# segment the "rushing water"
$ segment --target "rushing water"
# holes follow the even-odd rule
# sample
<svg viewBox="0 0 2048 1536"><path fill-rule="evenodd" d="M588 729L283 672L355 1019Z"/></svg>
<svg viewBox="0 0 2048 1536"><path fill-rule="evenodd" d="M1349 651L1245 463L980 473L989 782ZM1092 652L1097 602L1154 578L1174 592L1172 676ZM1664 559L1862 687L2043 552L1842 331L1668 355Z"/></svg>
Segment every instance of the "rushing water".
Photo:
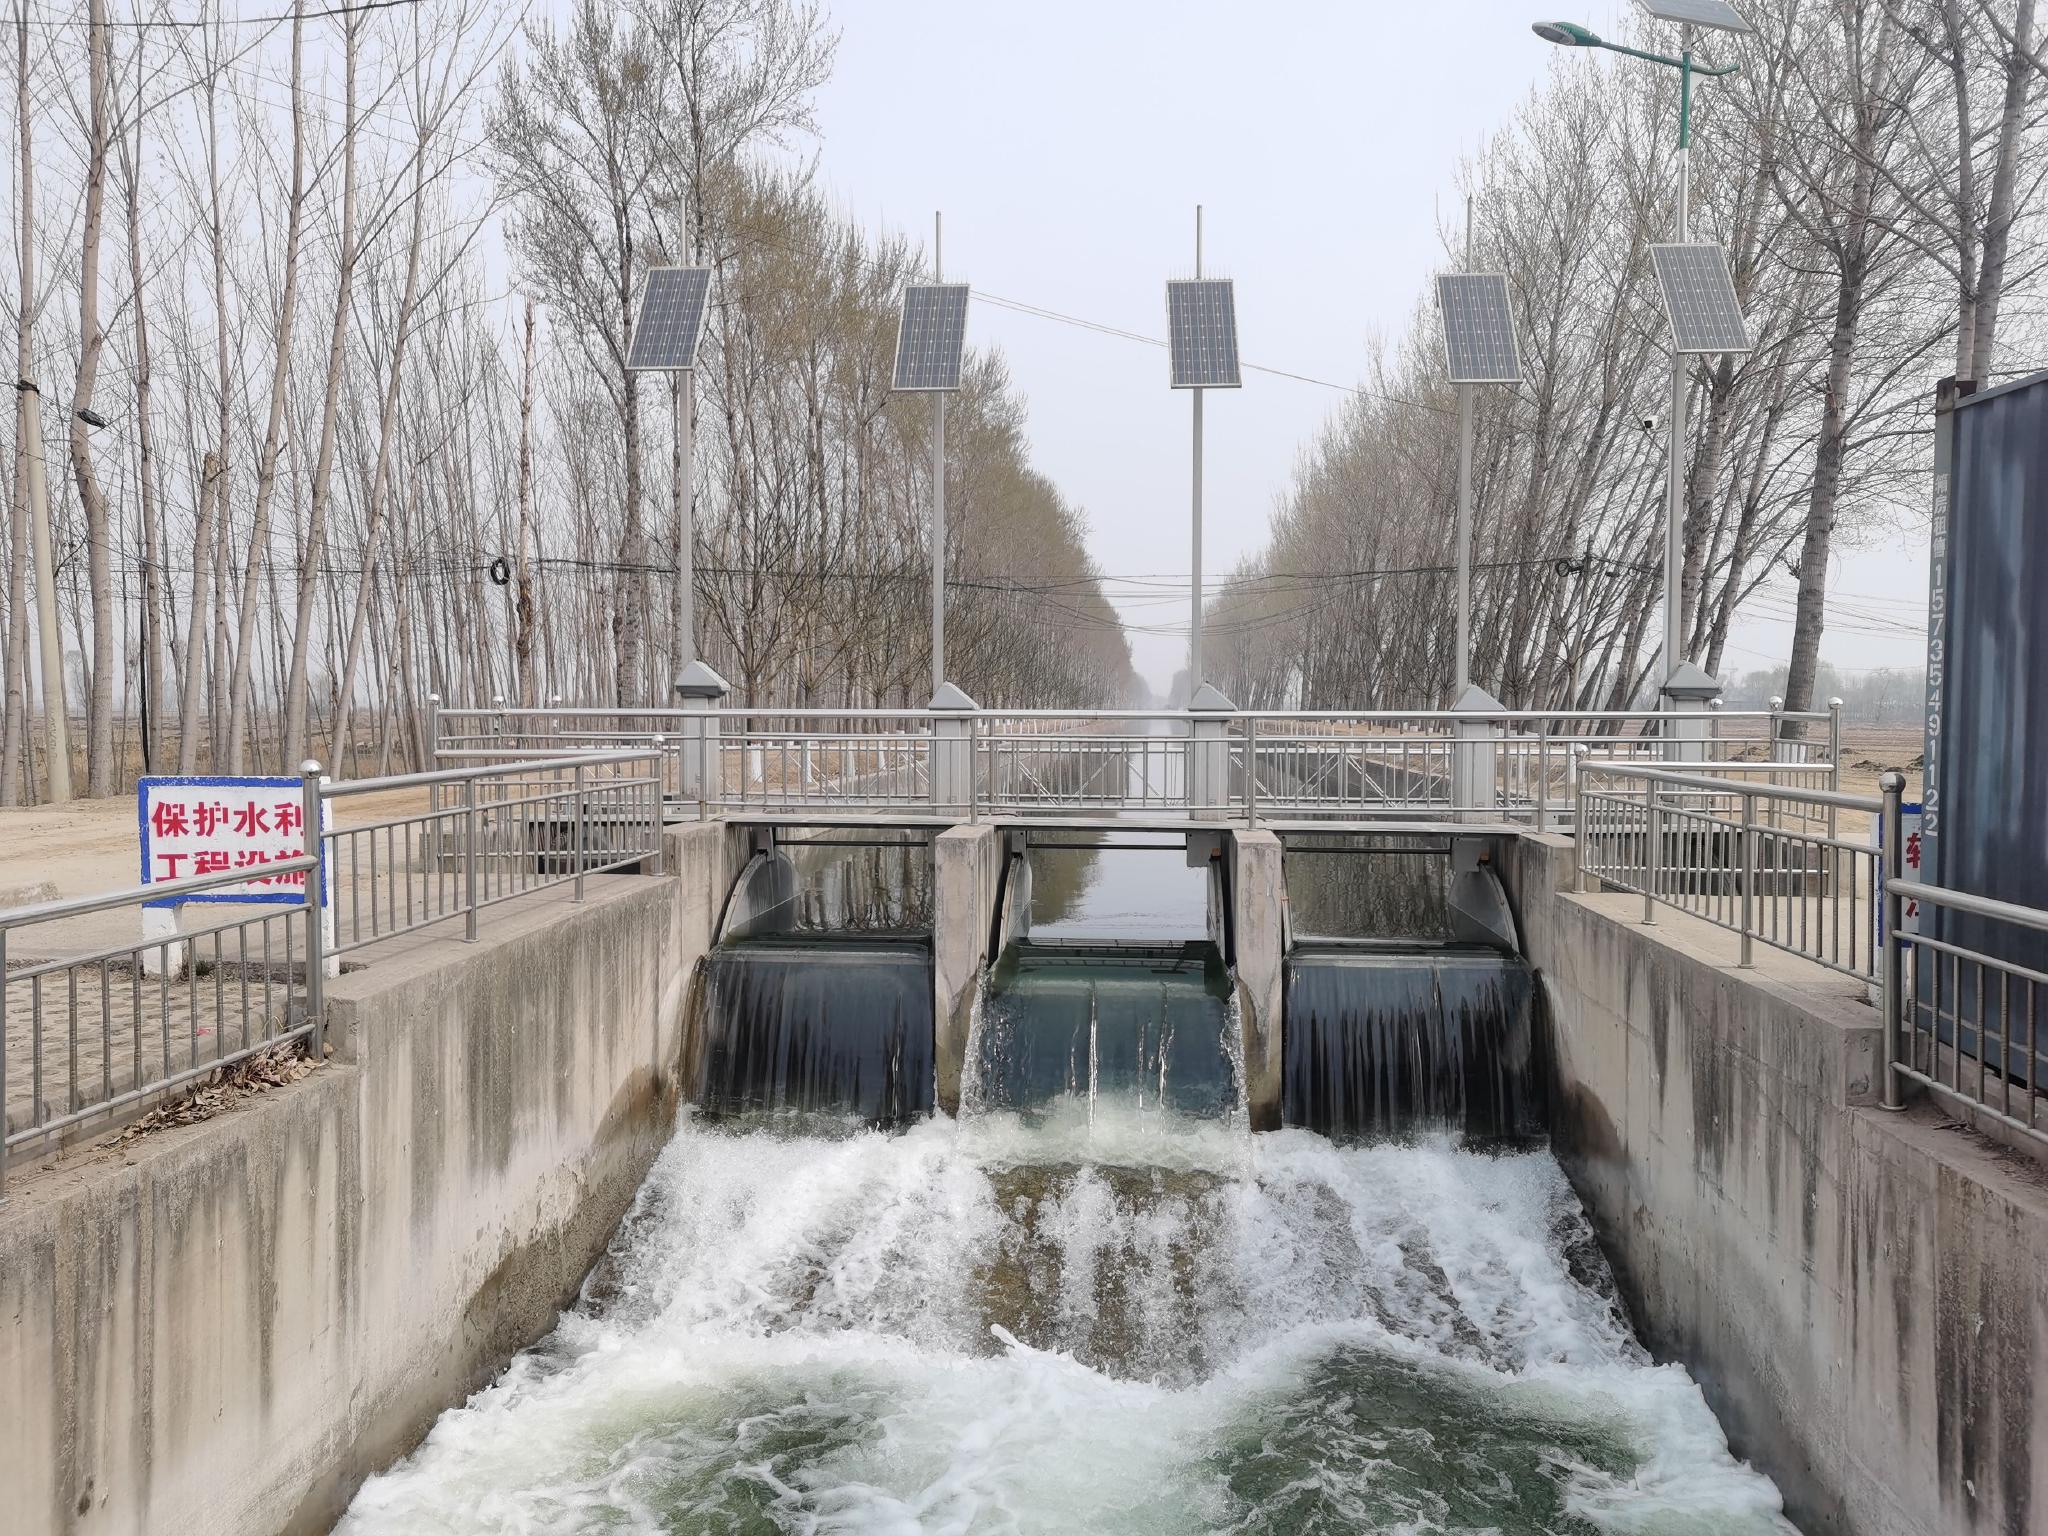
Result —
<svg viewBox="0 0 2048 1536"><path fill-rule="evenodd" d="M576 1308L490 1387L442 1417L418 1452L363 1487L341 1527L346 1536L613 1533L1001 1533L1648 1533L1784 1533L1772 1484L1734 1461L1697 1387L1680 1368L1653 1365L1629 1333L1580 1207L1547 1152L1482 1155L1445 1138L1344 1145L1300 1129L1251 1137L1236 1098L1235 1017L1207 929L1205 878L1174 852L1035 853L1034 952L1021 945L989 985L971 1046L969 1112L890 1134L812 1115L686 1116ZM806 1021L844 1003L803 989L830 978L809 954L757 1007L790 1083L845 1075ZM728 956L734 987L783 957Z"/></svg>
<svg viewBox="0 0 2048 1536"><path fill-rule="evenodd" d="M927 1121L900 1135L684 1122L578 1307L467 1406L444 1415L418 1453L363 1487L342 1527L349 1536L462 1532L1756 1532L1784 1530L1771 1484L1734 1462L1697 1388L1679 1368L1650 1364L1617 1313L1579 1207L1548 1155L1481 1156L1442 1143L1341 1147L1304 1131L1249 1137L1230 1120L1195 1120L1069 1101L1050 1115Z"/></svg>

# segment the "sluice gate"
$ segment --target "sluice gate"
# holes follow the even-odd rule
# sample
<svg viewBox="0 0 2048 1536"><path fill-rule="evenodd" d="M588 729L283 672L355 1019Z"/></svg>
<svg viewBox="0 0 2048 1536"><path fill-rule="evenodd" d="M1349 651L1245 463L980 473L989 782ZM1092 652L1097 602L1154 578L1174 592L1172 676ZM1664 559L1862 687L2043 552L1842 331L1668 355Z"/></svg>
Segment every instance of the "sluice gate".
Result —
<svg viewBox="0 0 2048 1536"><path fill-rule="evenodd" d="M1440 1131L1480 1141L1537 1137L1546 1129L1541 1003L1484 837L1408 833L1299 835L1283 841L1280 886L1240 891L1231 831L1109 833L1016 827L987 833L993 879L968 919L984 928L963 1024L943 1030L934 973L935 927L950 920L936 901L932 834L763 829L729 896L693 1002L689 1075L700 1110L717 1117L773 1110L846 1116L875 1126L900 1126L944 1107L949 1051L963 1114L995 1109L1035 1114L1060 1101L1300 1127L1343 1139ZM1278 1063L1270 1111L1254 1106L1258 1022L1239 975L1238 935L1277 947L1279 994L1263 1047ZM1255 900L1278 910L1239 911Z"/></svg>

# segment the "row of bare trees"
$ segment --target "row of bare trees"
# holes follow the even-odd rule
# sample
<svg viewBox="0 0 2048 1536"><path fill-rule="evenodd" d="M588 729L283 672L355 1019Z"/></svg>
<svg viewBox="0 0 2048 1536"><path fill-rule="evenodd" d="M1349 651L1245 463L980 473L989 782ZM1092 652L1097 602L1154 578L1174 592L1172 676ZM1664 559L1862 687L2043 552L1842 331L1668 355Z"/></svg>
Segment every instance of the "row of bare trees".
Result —
<svg viewBox="0 0 2048 1536"><path fill-rule="evenodd" d="M48 491L66 690L90 793L110 793L136 771L273 770L315 754L358 773L419 761L426 700L661 704L688 653L683 581L696 592L697 648L748 704L922 704L928 675L928 409L887 389L898 294L921 254L851 227L814 188L813 96L831 68L834 38L813 0L579 0L559 22L522 24L509 0L282 7L253 21L158 0L14 1L17 287L8 295L22 379L37 384ZM979 698L1015 705L1121 701L1135 686L1128 651L1085 553L1083 519L1029 463L1021 399L996 356L976 356L948 421L949 673ZM37 798L44 758L27 444L18 433L0 602L0 804ZM646 269L684 260L714 268L714 308L693 384L622 367Z"/></svg>
<svg viewBox="0 0 2048 1536"><path fill-rule="evenodd" d="M1696 96L1692 236L1726 245L1757 350L1692 361L1684 507L1686 658L1720 674L1737 613L1790 582L1795 628L1785 693L1794 710L1814 704L1830 559L1838 543L1924 514L1933 382L1947 372L1985 384L2017 369L2040 336L2044 73L2034 0L1753 0L1754 37L1713 39L1742 69ZM1522 386L1478 391L1473 678L1512 707L1624 708L1643 700L1665 673L1659 645L1667 341L1647 250L1674 229L1676 74L1601 55L1561 56L1545 84L1471 167L1473 266L1509 273L1523 360ZM1434 310L1420 309L1407 333L1379 352L1371 380L1321 434L1275 514L1270 542L1210 604L1220 683L1242 705L1418 705L1447 701L1454 672L1455 395L1444 380Z"/></svg>

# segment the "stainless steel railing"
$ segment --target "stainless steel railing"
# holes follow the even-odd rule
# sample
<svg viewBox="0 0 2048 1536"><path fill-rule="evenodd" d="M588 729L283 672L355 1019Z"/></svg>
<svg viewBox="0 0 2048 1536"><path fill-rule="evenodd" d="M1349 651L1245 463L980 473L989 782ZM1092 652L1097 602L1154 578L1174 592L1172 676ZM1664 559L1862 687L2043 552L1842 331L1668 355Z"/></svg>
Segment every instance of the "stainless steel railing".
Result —
<svg viewBox="0 0 2048 1536"><path fill-rule="evenodd" d="M1546 830L1568 824L1576 761L1608 761L1708 769L1817 790L1838 788L1840 712L1706 711L1676 717L1659 711L1298 711L1258 712L813 709L444 708L435 703L428 723L439 761L491 761L524 755L635 746L661 751L665 793L701 814L919 810L960 814L1174 813L1207 820L1387 816L1502 820ZM1787 724L1818 732L1803 740L1786 739Z"/></svg>
<svg viewBox="0 0 2048 1536"><path fill-rule="evenodd" d="M458 917L473 941L486 908L537 891L569 885L581 901L589 874L660 867L664 795L660 752L629 750L569 754L370 780L328 781L314 762L302 766L305 825L323 829L304 856L0 912L0 1195L10 1159L27 1147L57 1147L75 1127L124 1115L262 1052L304 1040L316 1060L322 1053L323 977L338 955ZM255 907L208 907L228 915L143 934L145 908L205 902L253 882L276 885L276 898ZM334 827L326 808L350 800L373 810L369 818ZM395 800L387 815L371 796Z"/></svg>
<svg viewBox="0 0 2048 1536"><path fill-rule="evenodd" d="M1885 859L1880 1004L1885 1056L1884 1100L1888 1108L1901 1108L1909 1090L1922 1089L1965 1116L1985 1117L2041 1148L2048 1148L2048 1103L2044 1103L2043 1080L2048 1074L2048 1041L2043 1041L2043 995L2048 986L2048 970L2019 956L2048 957L2048 912L1906 878L1901 830L1902 774L1882 778Z"/></svg>
<svg viewBox="0 0 2048 1536"><path fill-rule="evenodd" d="M0 1139L0 1194L10 1159L23 1147L56 1145L74 1127L118 1114L286 1042L307 1039L319 1054L323 957L317 856L307 856L0 912L0 1106L4 1106L4 1139ZM119 924L140 931L144 905L207 896L254 880L297 883L302 895L157 937L107 939L100 930Z"/></svg>
<svg viewBox="0 0 2048 1536"><path fill-rule="evenodd" d="M1577 766L1573 829L1582 890L1596 878L1605 887L1642 894L1644 923L1653 922L1659 905L1679 910L1740 935L1742 965L1751 965L1757 941L1865 979L1876 977L1875 915L1878 849L1850 835L1883 810L1880 800L1826 790L1608 762L1584 761Z"/></svg>

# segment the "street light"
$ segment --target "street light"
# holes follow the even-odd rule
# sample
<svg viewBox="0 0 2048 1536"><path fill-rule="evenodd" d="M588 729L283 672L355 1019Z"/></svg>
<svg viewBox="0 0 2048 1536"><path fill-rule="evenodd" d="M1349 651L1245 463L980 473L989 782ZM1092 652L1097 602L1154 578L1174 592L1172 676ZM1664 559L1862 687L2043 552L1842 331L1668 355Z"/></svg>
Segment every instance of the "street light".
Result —
<svg viewBox="0 0 2048 1536"><path fill-rule="evenodd" d="M1682 448L1686 427L1687 402L1684 356L1674 335L1671 370L1671 403L1667 457L1667 518L1664 570L1665 599L1664 666L1668 681L1681 665L1684 640L1683 587L1683 481ZM1678 135L1678 182L1675 243L1689 243L1691 100L1694 75L1717 79L1737 72L1740 64L1714 65L1695 62L1686 27L1681 27L1681 53L1674 57L1607 41L1586 27L1571 22L1551 21L1532 24L1536 36L1558 46L1601 49L1680 71L1681 83ZM1725 8L1728 20L1714 23L1731 31L1748 27L1731 8ZM1653 15L1660 9L1646 0Z"/></svg>

